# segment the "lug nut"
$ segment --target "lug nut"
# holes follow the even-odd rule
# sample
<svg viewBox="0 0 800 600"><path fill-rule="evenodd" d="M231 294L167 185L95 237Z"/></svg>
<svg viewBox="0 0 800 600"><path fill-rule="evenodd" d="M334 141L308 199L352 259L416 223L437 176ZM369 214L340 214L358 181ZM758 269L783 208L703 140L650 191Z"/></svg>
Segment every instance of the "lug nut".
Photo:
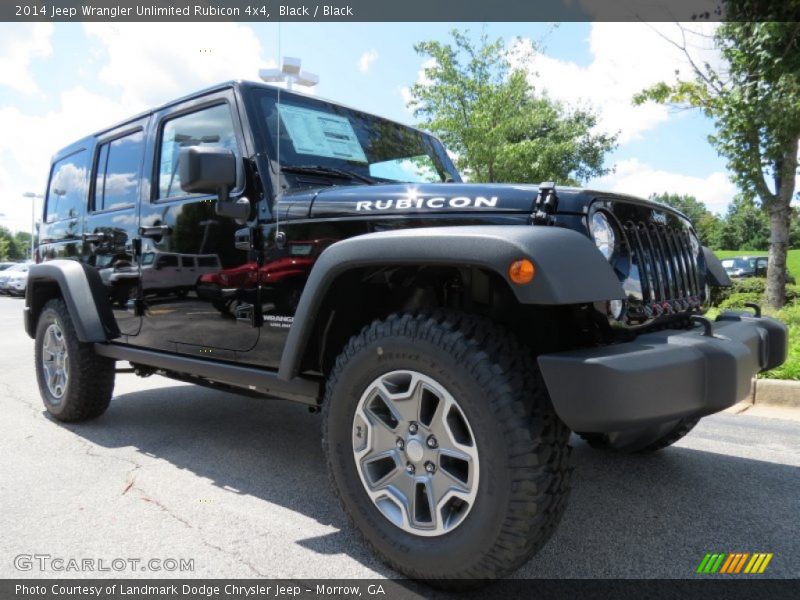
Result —
<svg viewBox="0 0 800 600"><path fill-rule="evenodd" d="M404 441L401 439L397 439L396 444L396 446L399 450L403 450L404 448Z"/></svg>
<svg viewBox="0 0 800 600"><path fill-rule="evenodd" d="M415 422L411 422L409 426L409 431L412 435L417 433L418 429L418 427L416 423Z"/></svg>
<svg viewBox="0 0 800 600"><path fill-rule="evenodd" d="M427 442L427 446L432 449L437 447L438 443L436 439L433 435L432 435L428 437Z"/></svg>
<svg viewBox="0 0 800 600"><path fill-rule="evenodd" d="M413 464L409 463L406 466L406 470L408 473L413 475L415 472L415 468Z"/></svg>
<svg viewBox="0 0 800 600"><path fill-rule="evenodd" d="M431 462L430 461L426 461L425 466L426 471L429 473L434 473L436 469L435 465Z"/></svg>

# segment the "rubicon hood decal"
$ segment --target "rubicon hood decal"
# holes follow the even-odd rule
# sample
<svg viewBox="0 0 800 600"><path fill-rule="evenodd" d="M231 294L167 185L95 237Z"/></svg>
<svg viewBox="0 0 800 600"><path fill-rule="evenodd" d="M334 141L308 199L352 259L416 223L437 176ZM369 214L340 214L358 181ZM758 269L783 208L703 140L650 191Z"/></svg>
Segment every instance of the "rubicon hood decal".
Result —
<svg viewBox="0 0 800 600"><path fill-rule="evenodd" d="M498 212L515 213L530 212L538 192L537 186L498 184L470 184L442 183L438 184L403 184L344 186L322 190L314 198L310 213L311 217L381 214L402 214L456 212Z"/></svg>
<svg viewBox="0 0 800 600"><path fill-rule="evenodd" d="M356 201L356 211L389 210L395 208L401 210L405 210L426 208L430 209L445 208L454 208L458 209L471 208L493 208L497 206L498 200L497 196L488 197L480 196L473 197L459 196L448 198L441 196L426 198L415 196L408 196L403 198L393 199Z"/></svg>

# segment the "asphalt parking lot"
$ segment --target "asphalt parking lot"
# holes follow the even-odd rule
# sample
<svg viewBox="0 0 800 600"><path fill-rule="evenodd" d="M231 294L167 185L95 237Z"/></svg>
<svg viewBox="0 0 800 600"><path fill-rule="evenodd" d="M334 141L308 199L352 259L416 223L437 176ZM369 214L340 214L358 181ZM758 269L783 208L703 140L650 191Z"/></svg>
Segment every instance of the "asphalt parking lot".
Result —
<svg viewBox="0 0 800 600"><path fill-rule="evenodd" d="M21 554L47 553L53 557L111 559L119 557L194 559L194 572L153 572L71 573L67 576L341 578L398 577L373 557L350 528L329 487L320 444L320 417L288 402L250 399L181 384L155 376L147 379L120 373L110 410L98 420L82 425L62 425L44 415L33 372L33 344L21 327L22 300L0 296L0 578L62 576L51 570L18 571L13 558ZM693 433L673 447L653 455L623 456L598 452L574 437L573 495L559 530L547 546L516 575L525 578L690 578L706 552L774 552L768 577L800 577L800 421L743 415L718 414L703 420Z"/></svg>

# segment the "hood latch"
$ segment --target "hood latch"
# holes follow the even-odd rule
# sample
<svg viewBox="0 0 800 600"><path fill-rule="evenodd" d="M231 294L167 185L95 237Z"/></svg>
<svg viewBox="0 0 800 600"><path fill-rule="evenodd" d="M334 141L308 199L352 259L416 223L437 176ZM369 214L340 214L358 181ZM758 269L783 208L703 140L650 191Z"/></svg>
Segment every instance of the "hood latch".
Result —
<svg viewBox="0 0 800 600"><path fill-rule="evenodd" d="M542 182L539 187L539 191L536 199L534 203L534 209L530 217L532 224L549 224L553 222L551 216L557 211L558 203L555 182Z"/></svg>

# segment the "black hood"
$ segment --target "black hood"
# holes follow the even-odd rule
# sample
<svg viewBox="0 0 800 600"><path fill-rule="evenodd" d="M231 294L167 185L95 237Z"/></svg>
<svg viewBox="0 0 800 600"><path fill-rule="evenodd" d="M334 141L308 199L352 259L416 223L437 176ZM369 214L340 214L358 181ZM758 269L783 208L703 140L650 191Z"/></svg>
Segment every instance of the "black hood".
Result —
<svg viewBox="0 0 800 600"><path fill-rule="evenodd" d="M313 218L365 215L420 214L442 212L530 213L538 193L538 185L494 184L423 183L419 184L401 184L340 186L318 190L311 205L309 215Z"/></svg>
<svg viewBox="0 0 800 600"><path fill-rule="evenodd" d="M352 216L425 214L449 212L466 213L532 214L539 189L539 184L465 183L432 183L402 184L354 185L305 189L284 194L281 199L281 218L331 218ZM558 201L557 214L584 214L589 204L599 198L613 198L670 212L678 212L668 207L630 196L580 188L556 186Z"/></svg>

